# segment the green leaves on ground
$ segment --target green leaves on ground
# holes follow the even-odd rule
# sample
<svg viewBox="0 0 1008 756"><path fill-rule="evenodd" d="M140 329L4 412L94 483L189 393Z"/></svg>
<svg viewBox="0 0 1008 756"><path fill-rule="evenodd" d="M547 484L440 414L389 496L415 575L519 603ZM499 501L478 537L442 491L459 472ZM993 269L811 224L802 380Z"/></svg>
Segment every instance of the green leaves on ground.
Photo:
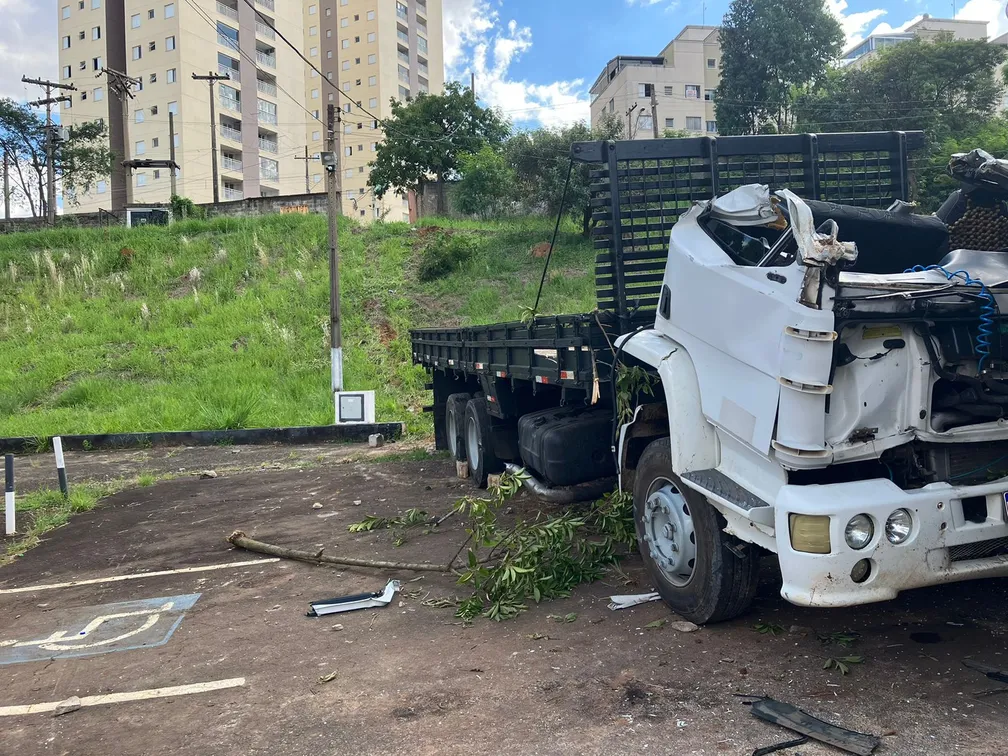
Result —
<svg viewBox="0 0 1008 756"><path fill-rule="evenodd" d="M761 620L754 625L754 628L758 633L775 637L784 633L785 629L782 625L771 622L765 622Z"/></svg>
<svg viewBox="0 0 1008 756"><path fill-rule="evenodd" d="M430 523L430 517L426 511L415 508L409 508L402 515L391 518L386 518L373 515L369 515L359 522L350 524L347 532L354 533L368 532L382 529L401 528Z"/></svg>
<svg viewBox="0 0 1008 756"><path fill-rule="evenodd" d="M845 656L836 658L832 657L827 658L823 666L823 670L830 670L834 669L838 671L843 675L847 675L850 670L850 665L860 664L865 660L860 656Z"/></svg>
<svg viewBox="0 0 1008 756"><path fill-rule="evenodd" d="M633 531L632 503L628 494L612 493L583 513L570 510L553 516L538 512L533 519L519 518L508 525L498 519L503 505L520 490L522 474L504 473L500 485L485 498L466 497L459 501L455 511L469 518L468 532L473 546L468 550L466 567L459 575L458 584L472 587L473 594L460 604L457 615L468 622L479 615L496 620L508 619L525 610L529 601L538 602L566 596L579 584L600 578L606 567L615 563L627 542L627 533Z"/></svg>

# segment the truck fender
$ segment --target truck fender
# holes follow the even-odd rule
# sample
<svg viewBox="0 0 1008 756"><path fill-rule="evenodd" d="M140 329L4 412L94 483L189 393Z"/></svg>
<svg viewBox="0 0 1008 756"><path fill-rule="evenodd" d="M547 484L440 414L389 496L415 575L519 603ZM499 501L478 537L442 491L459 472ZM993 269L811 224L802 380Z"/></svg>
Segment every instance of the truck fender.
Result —
<svg viewBox="0 0 1008 756"><path fill-rule="evenodd" d="M720 446L715 429L703 413L698 379L692 358L681 344L653 331L645 331L637 334L631 339L624 339L623 353L631 355L657 372L664 394L667 417L667 434L670 438L673 471L678 475L690 471L716 468L720 460ZM620 470L635 468L637 459L626 453L628 441L635 436L645 435L632 427L642 420L655 415L639 407L632 422L622 429L620 448Z"/></svg>

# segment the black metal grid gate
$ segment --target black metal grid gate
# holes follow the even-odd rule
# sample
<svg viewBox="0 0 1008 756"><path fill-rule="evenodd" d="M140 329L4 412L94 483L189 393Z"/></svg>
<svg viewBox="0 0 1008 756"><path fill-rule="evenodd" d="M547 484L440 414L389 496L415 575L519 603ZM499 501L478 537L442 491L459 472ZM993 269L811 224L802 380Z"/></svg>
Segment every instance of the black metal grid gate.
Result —
<svg viewBox="0 0 1008 756"><path fill-rule="evenodd" d="M680 215L697 201L706 200L748 183L768 184L772 190L788 188L807 199L878 208L888 207L894 200L909 200L908 152L924 146L924 132L875 132L861 133L710 137L681 139L575 143L571 148L574 161L600 165L590 170L590 190L596 261L597 300L599 309L617 316L621 331L653 319L664 273L670 232Z"/></svg>

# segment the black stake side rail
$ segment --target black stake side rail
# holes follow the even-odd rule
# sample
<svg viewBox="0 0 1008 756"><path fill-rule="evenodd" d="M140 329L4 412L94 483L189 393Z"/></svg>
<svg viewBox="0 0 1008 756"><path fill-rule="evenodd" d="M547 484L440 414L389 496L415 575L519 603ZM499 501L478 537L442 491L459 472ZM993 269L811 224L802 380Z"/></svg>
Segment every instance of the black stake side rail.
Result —
<svg viewBox="0 0 1008 756"><path fill-rule="evenodd" d="M589 389L597 376L601 382L609 379L612 355L607 337L593 313L542 317L529 324L517 322L490 325L437 329L418 329L411 332L413 362L429 368L505 379L526 380L541 384L555 384L567 387ZM614 339L616 333L611 324L607 324L608 340Z"/></svg>

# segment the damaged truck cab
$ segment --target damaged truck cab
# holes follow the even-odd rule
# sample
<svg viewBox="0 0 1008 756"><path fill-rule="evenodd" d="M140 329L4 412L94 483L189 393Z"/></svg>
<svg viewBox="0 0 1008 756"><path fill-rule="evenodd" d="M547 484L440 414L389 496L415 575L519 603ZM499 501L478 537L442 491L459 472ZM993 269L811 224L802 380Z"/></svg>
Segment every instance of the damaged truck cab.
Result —
<svg viewBox="0 0 1008 756"><path fill-rule="evenodd" d="M873 210L805 201L786 189L772 196L766 186L748 185L693 207L674 226L654 326L621 338L623 352L655 371L662 389L659 402L642 406L620 435L621 475L634 492L642 551L668 602L692 615L729 616L727 606L747 603L754 545L778 555L785 599L808 606L845 606L889 599L906 589L973 578L1008 576L1008 423L1008 355L1002 352L1000 305L1008 305L1008 253L949 249L947 225L939 218L912 215L904 208ZM706 548L720 552L720 575L699 558L700 530L714 528L696 518L707 506L717 510L720 532L703 533ZM668 420L668 439L652 440L642 453L636 437L653 438L656 417Z"/></svg>

